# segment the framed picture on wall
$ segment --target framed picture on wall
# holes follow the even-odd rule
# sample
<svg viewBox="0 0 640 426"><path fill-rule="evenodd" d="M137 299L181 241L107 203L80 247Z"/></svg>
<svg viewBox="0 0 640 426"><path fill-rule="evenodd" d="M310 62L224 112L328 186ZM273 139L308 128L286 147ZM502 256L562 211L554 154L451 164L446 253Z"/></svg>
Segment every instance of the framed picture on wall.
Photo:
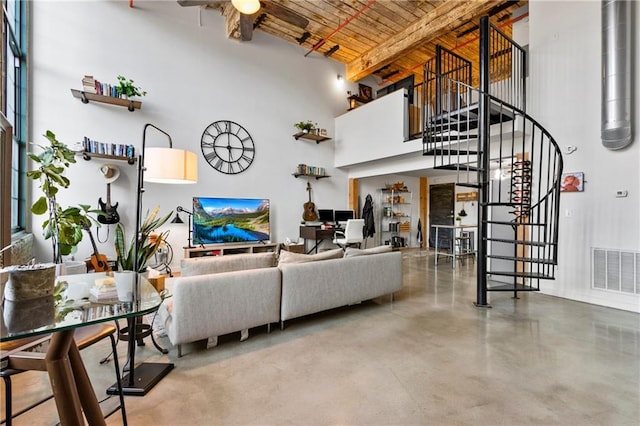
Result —
<svg viewBox="0 0 640 426"><path fill-rule="evenodd" d="M372 100L372 88L369 86L360 83L359 86L359 97L364 101L368 101Z"/></svg>
<svg viewBox="0 0 640 426"><path fill-rule="evenodd" d="M584 172L573 172L571 173L563 173L561 177L561 192L584 192Z"/></svg>

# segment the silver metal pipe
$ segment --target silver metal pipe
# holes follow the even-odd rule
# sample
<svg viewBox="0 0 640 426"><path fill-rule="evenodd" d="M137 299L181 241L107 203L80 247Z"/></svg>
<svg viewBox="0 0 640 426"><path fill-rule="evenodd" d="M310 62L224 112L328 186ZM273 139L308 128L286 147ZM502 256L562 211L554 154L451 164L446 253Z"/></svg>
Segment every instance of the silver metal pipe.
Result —
<svg viewBox="0 0 640 426"><path fill-rule="evenodd" d="M632 143L631 120L631 24L632 5L630 1L622 0L602 0L602 113L601 134L602 144L607 148L613 150L621 149Z"/></svg>

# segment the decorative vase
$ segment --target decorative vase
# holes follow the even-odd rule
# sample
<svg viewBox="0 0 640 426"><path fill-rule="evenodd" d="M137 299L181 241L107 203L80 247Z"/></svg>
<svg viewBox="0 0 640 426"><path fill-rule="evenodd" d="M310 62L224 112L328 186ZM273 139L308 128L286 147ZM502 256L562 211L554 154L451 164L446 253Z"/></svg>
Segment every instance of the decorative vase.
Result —
<svg viewBox="0 0 640 426"><path fill-rule="evenodd" d="M54 322L54 299L52 294L47 296L28 299L18 301L6 300L4 304L4 309L3 316L7 329L11 333L15 333L22 332L42 327L50 324Z"/></svg>
<svg viewBox="0 0 640 426"><path fill-rule="evenodd" d="M123 271L115 271L113 272L116 285L116 289L119 301L129 302L133 300L134 271L128 270Z"/></svg>
<svg viewBox="0 0 640 426"><path fill-rule="evenodd" d="M56 265L51 263L46 264L11 266L3 269L3 272L7 272L9 277L4 290L4 296L6 300L15 301L21 301L39 298L53 295L55 283L56 271Z"/></svg>

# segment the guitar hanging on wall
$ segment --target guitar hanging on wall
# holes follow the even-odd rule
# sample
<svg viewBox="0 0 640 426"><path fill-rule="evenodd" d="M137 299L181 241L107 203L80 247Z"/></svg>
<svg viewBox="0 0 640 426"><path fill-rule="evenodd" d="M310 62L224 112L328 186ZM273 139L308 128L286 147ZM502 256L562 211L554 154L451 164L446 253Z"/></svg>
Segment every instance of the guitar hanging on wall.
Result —
<svg viewBox="0 0 640 426"><path fill-rule="evenodd" d="M95 241L91 232L90 227L84 226L85 230L89 235L93 250L93 254L90 259L90 263L95 271L95 272L99 272L110 271L111 269L108 264L107 257L103 254L99 254Z"/></svg>
<svg viewBox="0 0 640 426"><path fill-rule="evenodd" d="M114 205L111 204L110 195L110 183L107 183L107 188L106 203L102 201L101 196L98 201L99 207L104 213L97 216L98 221L103 224L114 224L119 222L120 218L117 209L119 202Z"/></svg>
<svg viewBox="0 0 640 426"><path fill-rule="evenodd" d="M309 201L304 203L303 220L308 221L318 221L318 214L316 210L315 205L311 200L311 186L309 182L307 182L307 190L309 193Z"/></svg>
<svg viewBox="0 0 640 426"><path fill-rule="evenodd" d="M119 177L119 170L115 165L105 164L99 168L99 171L106 181L107 189L106 202L103 202L101 196L98 201L99 207L103 213L98 215L97 220L103 224L114 224L119 222L120 218L117 209L119 202L112 206L110 196L110 184Z"/></svg>

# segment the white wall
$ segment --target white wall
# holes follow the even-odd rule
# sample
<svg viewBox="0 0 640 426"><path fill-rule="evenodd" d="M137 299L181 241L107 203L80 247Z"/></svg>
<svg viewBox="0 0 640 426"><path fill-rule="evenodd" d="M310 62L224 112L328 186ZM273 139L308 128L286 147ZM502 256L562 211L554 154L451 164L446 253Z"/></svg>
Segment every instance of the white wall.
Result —
<svg viewBox="0 0 640 426"><path fill-rule="evenodd" d="M293 139L293 122L310 119L334 134L334 117L347 110L346 90L357 90L357 84L336 85L336 74L344 74L344 66L314 53L304 58L305 49L278 40L257 30L252 41L243 43L227 39L224 34L224 19L218 11L179 6L175 1L136 1L131 9L126 1L40 1L31 3L32 23L30 62L31 82L31 141L44 144L44 132L49 128L64 142L70 145L87 136L105 142L133 144L140 149L144 123L152 123L171 134L175 147L190 149L199 155L199 181L195 186L147 184L143 200L145 210L160 204L162 212L168 212L180 205L190 210L192 196L255 197L271 198L272 241L281 242L287 237L297 237L304 203L308 198L305 179L291 176L298 162L325 167L332 178L311 181L316 206L347 207L347 178L345 172L333 168L333 142L316 143ZM200 138L206 126L224 118L243 125L253 137L256 147L255 161L244 173L229 176L219 173L207 164L200 151ZM87 73L102 81L115 83L118 73L130 78L149 93L142 100L142 108L132 113L123 108L96 103L84 104L71 96L70 88L81 89L81 79ZM97 206L98 197L106 198L106 185L97 172L101 160L81 161L70 170L71 188L58 197L63 204L85 203ZM122 175L112 186L112 202L119 202L118 210L130 236L135 218L136 167L118 162ZM187 224L169 226L171 244L176 252L175 265L187 241ZM32 228L38 239L38 259L50 260L51 249L48 241L42 242L40 218L35 218ZM166 137L150 127L147 132L147 146L166 146ZM98 244L100 252L113 256L112 225L108 242ZM78 251L77 258L84 258L92 252L86 237ZM99 232L100 239L106 238L108 226L103 226Z"/></svg>
<svg viewBox="0 0 640 426"><path fill-rule="evenodd" d="M613 151L604 148L600 141L601 93L601 2L559 2L533 1L529 3L530 80L529 114L546 127L563 148L571 144L579 149L571 155L564 155L565 172L585 172L584 193L561 193L561 214L559 244L559 267L556 281L544 283L543 291L548 294L640 312L640 297L591 289L590 252L592 247L629 250L640 250L640 168L640 144L638 133L640 122L640 110L637 103L640 98L640 85L635 72L635 107L633 111L633 144L625 150ZM632 58L640 58L640 45L636 31ZM615 198L615 190L628 190L628 198ZM636 3L634 18L636 25L640 22L640 8Z"/></svg>

